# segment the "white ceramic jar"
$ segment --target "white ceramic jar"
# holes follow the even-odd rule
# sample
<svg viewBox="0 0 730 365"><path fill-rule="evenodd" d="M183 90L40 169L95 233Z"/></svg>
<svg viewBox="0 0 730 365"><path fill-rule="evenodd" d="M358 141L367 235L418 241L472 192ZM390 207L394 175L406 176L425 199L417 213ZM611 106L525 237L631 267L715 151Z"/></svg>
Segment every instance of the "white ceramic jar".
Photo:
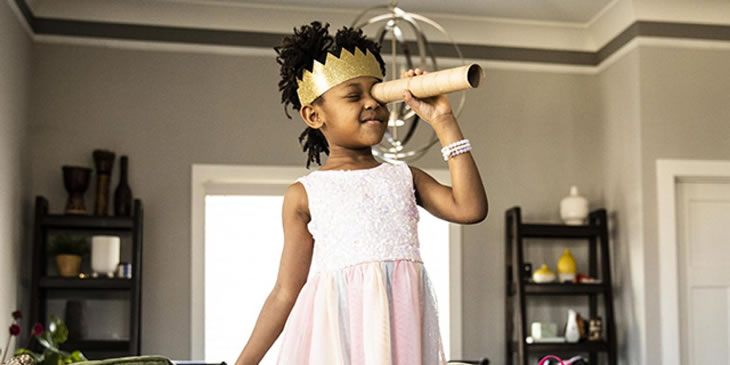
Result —
<svg viewBox="0 0 730 365"><path fill-rule="evenodd" d="M577 319L577 313L573 310L569 310L569 313L565 331L565 338L567 342L572 343L577 343L580 339L580 333L578 328Z"/></svg>
<svg viewBox="0 0 730 365"><path fill-rule="evenodd" d="M94 235L96 236L92 236L91 259L91 269L95 275L105 275L110 278L113 277L120 260L120 237L114 236Z"/></svg>
<svg viewBox="0 0 730 365"><path fill-rule="evenodd" d="M534 272L532 276L535 283L549 283L554 281L556 276L554 272L550 271L550 270L546 264L543 264L539 269Z"/></svg>
<svg viewBox="0 0 730 365"><path fill-rule="evenodd" d="M588 215L588 203L587 199L579 195L577 186L571 186L570 191L570 195L561 200L560 207L560 211L561 217L565 224L570 225L580 225L584 223Z"/></svg>

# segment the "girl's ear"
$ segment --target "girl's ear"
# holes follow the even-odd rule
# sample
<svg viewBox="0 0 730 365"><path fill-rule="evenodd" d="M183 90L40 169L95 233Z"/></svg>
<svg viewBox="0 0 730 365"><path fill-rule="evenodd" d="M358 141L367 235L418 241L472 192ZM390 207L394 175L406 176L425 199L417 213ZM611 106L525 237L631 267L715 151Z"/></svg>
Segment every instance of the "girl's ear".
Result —
<svg viewBox="0 0 730 365"><path fill-rule="evenodd" d="M300 116L308 126L314 129L319 129L322 127L323 123L320 116L319 112L311 105L304 105L300 110Z"/></svg>

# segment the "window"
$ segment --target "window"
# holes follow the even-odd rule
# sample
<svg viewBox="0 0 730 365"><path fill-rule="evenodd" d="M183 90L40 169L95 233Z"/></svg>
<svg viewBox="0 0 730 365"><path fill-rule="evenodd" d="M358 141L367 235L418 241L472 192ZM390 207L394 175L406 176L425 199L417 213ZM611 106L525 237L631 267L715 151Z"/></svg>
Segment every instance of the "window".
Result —
<svg viewBox="0 0 730 365"><path fill-rule="evenodd" d="M237 167L220 167L196 166L193 175L193 238L192 358L213 362L223 361L233 363L250 335L260 310L275 281L283 242L281 219L282 194L286 186L282 181L291 181L307 172L297 168L271 168L268 179L259 169L247 172L256 176L255 181L236 181ZM422 255L438 299L441 329L446 353L453 357L460 356L460 250L454 250L460 239L453 226L432 216L419 207L420 218L419 229ZM263 365L275 363L278 352L277 342L262 361ZM290 177L282 177L282 170L289 170Z"/></svg>
<svg viewBox="0 0 730 365"><path fill-rule="evenodd" d="M253 328L259 312L275 282L281 251L283 247L283 233L281 227L281 214L282 196L239 195L235 196L208 195L205 200L205 350L205 360L212 362L225 361L230 364L234 363ZM275 364L278 345L278 340L264 358L260 365Z"/></svg>

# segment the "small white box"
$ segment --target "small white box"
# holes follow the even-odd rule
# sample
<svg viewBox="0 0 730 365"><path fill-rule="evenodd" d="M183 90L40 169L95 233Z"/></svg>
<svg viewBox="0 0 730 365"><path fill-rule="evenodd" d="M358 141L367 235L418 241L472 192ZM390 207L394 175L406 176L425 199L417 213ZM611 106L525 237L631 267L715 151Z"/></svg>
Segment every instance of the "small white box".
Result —
<svg viewBox="0 0 730 365"><path fill-rule="evenodd" d="M557 337L557 326L555 323L545 322L533 322L531 325L531 337L537 340L539 339Z"/></svg>

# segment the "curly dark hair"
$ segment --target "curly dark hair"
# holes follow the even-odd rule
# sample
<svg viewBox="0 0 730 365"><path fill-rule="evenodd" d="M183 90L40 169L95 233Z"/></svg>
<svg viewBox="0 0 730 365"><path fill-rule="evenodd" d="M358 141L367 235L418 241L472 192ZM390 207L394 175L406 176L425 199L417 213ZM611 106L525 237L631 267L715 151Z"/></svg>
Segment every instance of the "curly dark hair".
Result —
<svg viewBox="0 0 730 365"><path fill-rule="evenodd" d="M364 36L362 30L358 28L344 27L336 32L333 38L328 32L329 24L315 21L308 25L303 25L298 29L294 28L294 34L286 37L282 40L281 45L274 48L278 55L276 60L281 66L279 88L282 96L281 100L286 116L291 119L288 108L298 111L302 106L297 93L297 78L301 78L305 69L312 71L313 63L316 59L320 64L325 62L327 52L339 57L341 50L344 48L353 53L356 47L363 51L368 50L373 53L379 64L383 75L385 75L385 65L380 55L380 45ZM329 144L320 130L307 127L299 137L299 141L303 148L303 152L308 152L307 169L313 161L321 166L320 157L321 153L329 154ZM314 103L321 102L321 98L317 98Z"/></svg>

